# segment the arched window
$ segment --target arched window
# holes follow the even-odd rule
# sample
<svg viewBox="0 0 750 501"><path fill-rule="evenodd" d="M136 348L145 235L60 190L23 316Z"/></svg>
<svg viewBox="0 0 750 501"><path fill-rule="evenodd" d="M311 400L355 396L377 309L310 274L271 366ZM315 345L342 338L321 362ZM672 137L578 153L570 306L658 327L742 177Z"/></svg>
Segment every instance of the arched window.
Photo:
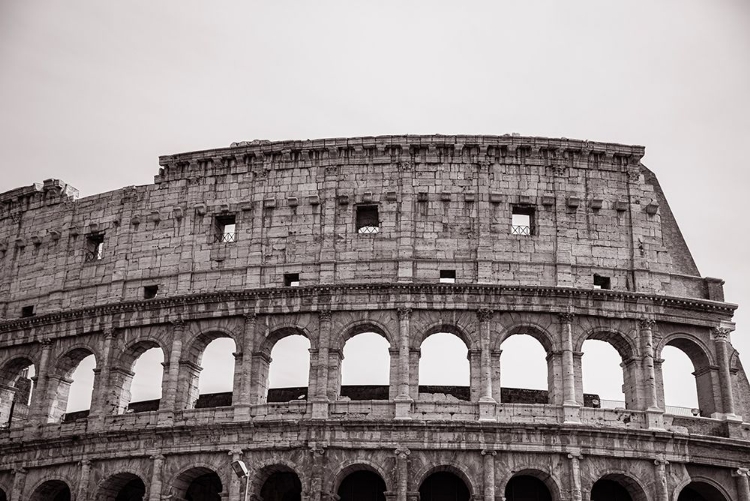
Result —
<svg viewBox="0 0 750 501"><path fill-rule="evenodd" d="M129 409L134 411L145 410L156 410L162 395L162 388L164 353L160 347L154 347L146 350L138 357L133 365L132 371L133 375L130 390ZM144 405L147 402L155 402L155 404L150 406Z"/></svg>
<svg viewBox="0 0 750 501"><path fill-rule="evenodd" d="M89 354L79 362L75 368L70 374L69 379L73 381L70 384L65 407L65 411L66 415L89 410L91 406L95 375L94 370L96 367L96 360L93 354ZM61 384L65 384L64 380Z"/></svg>
<svg viewBox="0 0 750 501"><path fill-rule="evenodd" d="M623 390L623 361L617 350L609 342L593 339L588 339L583 343L582 370L582 387L584 394L595 395L598 402L590 402L584 399L584 405L590 405L594 407L609 408L631 408L631 403L627 402Z"/></svg>
<svg viewBox="0 0 750 501"><path fill-rule="evenodd" d="M671 413L681 413L688 409L699 409L698 397L695 379L693 363L687 354L675 346L666 346L662 352L662 371L664 395L664 402L667 407L666 412Z"/></svg>
<svg viewBox="0 0 750 501"><path fill-rule="evenodd" d="M420 501L469 501L471 497L469 489L463 480L454 473L447 471L437 471L426 478L419 487Z"/></svg>
<svg viewBox="0 0 750 501"><path fill-rule="evenodd" d="M727 498L715 487L705 482L696 481L698 482L692 482L681 490L677 501L727 501Z"/></svg>
<svg viewBox="0 0 750 501"><path fill-rule="evenodd" d="M34 388L33 379L35 375L35 367L28 358L18 358L7 363L0 373L0 427L8 426L15 423L21 423L27 419Z"/></svg>
<svg viewBox="0 0 750 501"><path fill-rule="evenodd" d="M285 468L270 473L260 487L260 498L266 501L300 501L301 497L301 483L297 474Z"/></svg>
<svg viewBox="0 0 750 501"><path fill-rule="evenodd" d="M508 403L548 403L551 399L548 390L548 381L549 373L546 350L536 338L527 334L513 334L504 340L501 345L502 353L500 359L500 379L502 386L501 401ZM531 391L518 391L520 390L533 390Z"/></svg>
<svg viewBox="0 0 750 501"><path fill-rule="evenodd" d="M356 400L388 399L388 393L391 367L389 350L390 344L384 337L376 333L371 332L355 335L346 342L343 349L343 358L341 366L341 395Z"/></svg>
<svg viewBox="0 0 750 501"><path fill-rule="evenodd" d="M294 400L308 398L307 393L310 362L310 342L306 337L298 334L291 334L277 341L271 351L271 361L268 370L268 401L273 402Z"/></svg>
<svg viewBox="0 0 750 501"><path fill-rule="evenodd" d="M471 369L468 357L468 349L464 341L455 334L443 332L438 332L427 337L422 343L420 348L418 380L419 384L420 398L428 398L427 395L438 393L450 394L459 399L469 400L469 390Z"/></svg>
<svg viewBox="0 0 750 501"><path fill-rule="evenodd" d="M198 398L195 405L196 408L218 407L231 405L235 374L234 367L235 363L234 354L236 348L233 338L221 337L212 340L206 346L200 358L199 364L201 368L198 379Z"/></svg>
<svg viewBox="0 0 750 501"><path fill-rule="evenodd" d="M34 491L28 501L71 501L71 492L69 486L64 482L60 480L51 480L43 483L38 487Z"/></svg>
<svg viewBox="0 0 750 501"><path fill-rule="evenodd" d="M383 479L375 472L364 469L355 471L346 476L340 484L337 493L340 501L385 501L385 497L386 485Z"/></svg>
<svg viewBox="0 0 750 501"><path fill-rule="evenodd" d="M134 474L130 473L118 473L105 480L100 486L97 491L96 500L119 501L142 501L146 495L145 485L141 478Z"/></svg>
<svg viewBox="0 0 750 501"><path fill-rule="evenodd" d="M531 475L525 475L521 474L513 477L507 484L505 492L505 497L506 501L525 501L529 500L540 501L552 501L551 493L543 481Z"/></svg>
<svg viewBox="0 0 750 501"><path fill-rule="evenodd" d="M221 495L223 488L221 480L217 473L205 467L194 467L180 474L175 480L172 488L175 498L190 501L221 501Z"/></svg>

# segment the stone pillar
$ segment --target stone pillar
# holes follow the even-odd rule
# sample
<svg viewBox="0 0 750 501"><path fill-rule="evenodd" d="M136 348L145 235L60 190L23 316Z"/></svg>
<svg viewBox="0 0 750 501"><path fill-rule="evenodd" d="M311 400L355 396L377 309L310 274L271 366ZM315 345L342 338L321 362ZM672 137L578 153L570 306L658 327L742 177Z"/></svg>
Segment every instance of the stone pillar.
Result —
<svg viewBox="0 0 750 501"><path fill-rule="evenodd" d="M177 392L179 379L180 365L185 325L181 318L172 322L172 344L169 361L168 372L168 378L166 388L162 398L163 405L160 405L159 414L159 420L160 424L170 425L173 421L174 417L174 413L177 409Z"/></svg>
<svg viewBox="0 0 750 501"><path fill-rule="evenodd" d="M99 371L94 380L94 393L92 399L91 410L89 414L89 421L95 430L103 428L105 416L112 413L109 404L112 399L111 394L110 373L112 362L113 350L113 346L117 333L115 329L111 328L104 329L104 337L101 360L97 361Z"/></svg>
<svg viewBox="0 0 750 501"><path fill-rule="evenodd" d="M494 311L484 308L477 311L477 315L479 322L480 346L480 387L479 410L479 421L495 421L496 417L495 413L496 402L493 397L492 378L491 352L490 343L490 323Z"/></svg>
<svg viewBox="0 0 750 501"><path fill-rule="evenodd" d="M241 363L239 369L235 364L235 371L239 371L239 395L233 395L234 415L234 421L246 421L250 419L251 392L251 381L254 345L255 339L257 315L252 312L243 315L244 320L242 342L242 352Z"/></svg>
<svg viewBox="0 0 750 501"><path fill-rule="evenodd" d="M410 367L410 353L409 346L410 336L409 327L410 317L412 310L409 308L401 308L398 310L399 324L399 394L396 398L396 408L395 419L410 419L411 404L413 401L410 395L409 381Z"/></svg>
<svg viewBox="0 0 750 501"><path fill-rule="evenodd" d="M735 414L735 405L732 385L732 381L728 348L729 336L732 329L723 325L713 329L712 336L717 356L717 362L719 366L719 376L723 406L722 411L726 419L735 420L741 420L741 418Z"/></svg>
<svg viewBox="0 0 750 501"><path fill-rule="evenodd" d="M570 499L573 501L582 501L581 486L580 461L581 456L580 453L569 453L567 456L570 461L570 490L571 494Z"/></svg>
<svg viewBox="0 0 750 501"><path fill-rule="evenodd" d="M244 482L232 471L230 478L228 489L228 501L241 501L242 499L241 493ZM228 452L232 462L241 460L243 454L241 449L233 449Z"/></svg>
<svg viewBox="0 0 750 501"><path fill-rule="evenodd" d="M41 345L41 354L39 366L36 373L37 385L32 396L32 409L29 423L37 426L46 423L51 403L49 396L49 367L50 355L53 345L51 339L44 338L38 341Z"/></svg>
<svg viewBox="0 0 750 501"><path fill-rule="evenodd" d="M572 323L574 316L572 313L560 313L559 318L561 331L563 376L562 380L563 392L564 422L580 422L580 406L575 397L576 393L575 382L575 371L572 340Z"/></svg>
<svg viewBox="0 0 750 501"><path fill-rule="evenodd" d="M308 500L311 501L323 501L323 481L325 466L325 446L320 444L312 444L310 447L310 452L312 455L309 493Z"/></svg>
<svg viewBox="0 0 750 501"><path fill-rule="evenodd" d="M315 400L322 401L328 402L329 361L330 336L331 328L331 312L326 310L319 313L318 367L317 376L315 385L316 391ZM327 408L326 415L322 417L327 417Z"/></svg>
<svg viewBox="0 0 750 501"><path fill-rule="evenodd" d="M736 486L739 498L739 501L750 501L750 470L747 468L738 468L733 474L736 478Z"/></svg>
<svg viewBox="0 0 750 501"><path fill-rule="evenodd" d="M341 367L343 360L343 355L342 350L334 349L328 349L328 372L327 393L328 401L337 401L340 395L341 379Z"/></svg>
<svg viewBox="0 0 750 501"><path fill-rule="evenodd" d="M502 350L493 350L491 354L492 376L492 389L493 399L498 403L502 401L501 384L501 360Z"/></svg>
<svg viewBox="0 0 750 501"><path fill-rule="evenodd" d="M390 364L389 379L389 400L393 400L398 396L400 387L399 374L399 357L400 351L398 347L389 347L389 360Z"/></svg>
<svg viewBox="0 0 750 501"><path fill-rule="evenodd" d="M495 450L485 449L481 451L483 458L483 465L484 501L495 501L495 461L494 459L497 454Z"/></svg>
<svg viewBox="0 0 750 501"><path fill-rule="evenodd" d="M657 494L656 499L658 501L669 501L669 491L666 470L667 460L657 459L654 462L655 467L656 489Z"/></svg>
<svg viewBox="0 0 750 501"><path fill-rule="evenodd" d="M23 492L25 485L26 476L28 472L28 470L21 466L12 469L13 475L13 481L11 489L9 501L24 501L22 497Z"/></svg>
<svg viewBox="0 0 750 501"><path fill-rule="evenodd" d="M410 348L409 355L409 383L410 397L414 400L418 400L419 396L419 368L421 356L421 348Z"/></svg>
<svg viewBox="0 0 750 501"><path fill-rule="evenodd" d="M152 461L152 474L149 488L148 501L161 501L162 483L162 470L165 458L162 454L156 454L149 457Z"/></svg>
<svg viewBox="0 0 750 501"><path fill-rule="evenodd" d="M89 501L89 490L88 486L91 467L91 460L85 459L79 462L81 468L80 475L77 493L76 497L76 501Z"/></svg>
<svg viewBox="0 0 750 501"><path fill-rule="evenodd" d="M397 492L396 501L407 501L408 485L408 458L410 454L410 450L405 447L400 447L395 450L396 459L397 483Z"/></svg>
<svg viewBox="0 0 750 501"><path fill-rule="evenodd" d="M643 360L642 367L643 372L642 377L644 384L644 392L647 406L645 410L646 411L647 425L649 429L664 429L663 414L663 410L659 408L654 358L653 328L655 324L654 319L641 319L639 322L639 330L641 343L642 359Z"/></svg>

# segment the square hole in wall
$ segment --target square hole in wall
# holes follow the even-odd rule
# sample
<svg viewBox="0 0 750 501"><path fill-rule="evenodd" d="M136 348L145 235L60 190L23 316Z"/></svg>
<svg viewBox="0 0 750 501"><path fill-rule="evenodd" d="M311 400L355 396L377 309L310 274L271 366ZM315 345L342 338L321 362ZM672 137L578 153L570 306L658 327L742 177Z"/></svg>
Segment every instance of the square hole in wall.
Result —
<svg viewBox="0 0 750 501"><path fill-rule="evenodd" d="M143 298L146 299L152 299L157 297L158 291L158 285L152 285L150 286L145 286L143 289Z"/></svg>
<svg viewBox="0 0 750 501"><path fill-rule="evenodd" d="M513 206L512 209L511 234L525 236L531 236L534 234L535 214L535 210L533 207L523 206Z"/></svg>
<svg viewBox="0 0 750 501"><path fill-rule="evenodd" d="M236 216L232 214L230 215L226 215L216 216L215 221L215 238L217 242L232 243L236 241Z"/></svg>
<svg viewBox="0 0 750 501"><path fill-rule="evenodd" d="M593 278L594 289L611 289L611 284L610 277L598 275L594 273Z"/></svg>
<svg viewBox="0 0 750 501"><path fill-rule="evenodd" d="M356 229L357 233L368 234L372 234L379 233L379 220L378 205L360 205L356 207Z"/></svg>
<svg viewBox="0 0 750 501"><path fill-rule="evenodd" d="M31 317L35 315L35 306L33 305L26 305L28 306L23 306L21 309L21 318L26 318Z"/></svg>
<svg viewBox="0 0 750 501"><path fill-rule="evenodd" d="M440 270L440 283L455 283L456 281L456 270Z"/></svg>
<svg viewBox="0 0 750 501"><path fill-rule="evenodd" d="M300 285L300 281L299 274L297 273L285 273L284 276L284 285L288 287L293 287L298 286Z"/></svg>
<svg viewBox="0 0 750 501"><path fill-rule="evenodd" d="M103 256L104 233L93 233L86 236L86 243L85 262L91 262L101 260Z"/></svg>

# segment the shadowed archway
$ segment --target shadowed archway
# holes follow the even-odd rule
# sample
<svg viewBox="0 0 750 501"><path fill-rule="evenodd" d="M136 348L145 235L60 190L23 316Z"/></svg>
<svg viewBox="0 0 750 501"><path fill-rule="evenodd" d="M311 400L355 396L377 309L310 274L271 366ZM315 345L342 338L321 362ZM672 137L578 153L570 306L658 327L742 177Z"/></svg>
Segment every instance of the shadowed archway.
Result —
<svg viewBox="0 0 750 501"><path fill-rule="evenodd" d="M696 481L689 484L681 490L677 501L727 501L727 498L715 487L706 482Z"/></svg>
<svg viewBox="0 0 750 501"><path fill-rule="evenodd" d="M469 501L471 497L469 489L463 480L455 474L448 471L438 471L428 476L419 487L420 501Z"/></svg>

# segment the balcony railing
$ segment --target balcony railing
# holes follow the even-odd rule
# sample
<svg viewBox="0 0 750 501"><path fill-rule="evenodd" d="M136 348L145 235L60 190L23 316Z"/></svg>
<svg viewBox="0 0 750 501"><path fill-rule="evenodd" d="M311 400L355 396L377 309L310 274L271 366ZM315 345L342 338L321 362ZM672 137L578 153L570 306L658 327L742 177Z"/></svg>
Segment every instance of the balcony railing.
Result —
<svg viewBox="0 0 750 501"><path fill-rule="evenodd" d="M531 228L530 226L520 225L512 225L511 230L512 228L511 234L516 235L526 236L530 236L531 234Z"/></svg>

